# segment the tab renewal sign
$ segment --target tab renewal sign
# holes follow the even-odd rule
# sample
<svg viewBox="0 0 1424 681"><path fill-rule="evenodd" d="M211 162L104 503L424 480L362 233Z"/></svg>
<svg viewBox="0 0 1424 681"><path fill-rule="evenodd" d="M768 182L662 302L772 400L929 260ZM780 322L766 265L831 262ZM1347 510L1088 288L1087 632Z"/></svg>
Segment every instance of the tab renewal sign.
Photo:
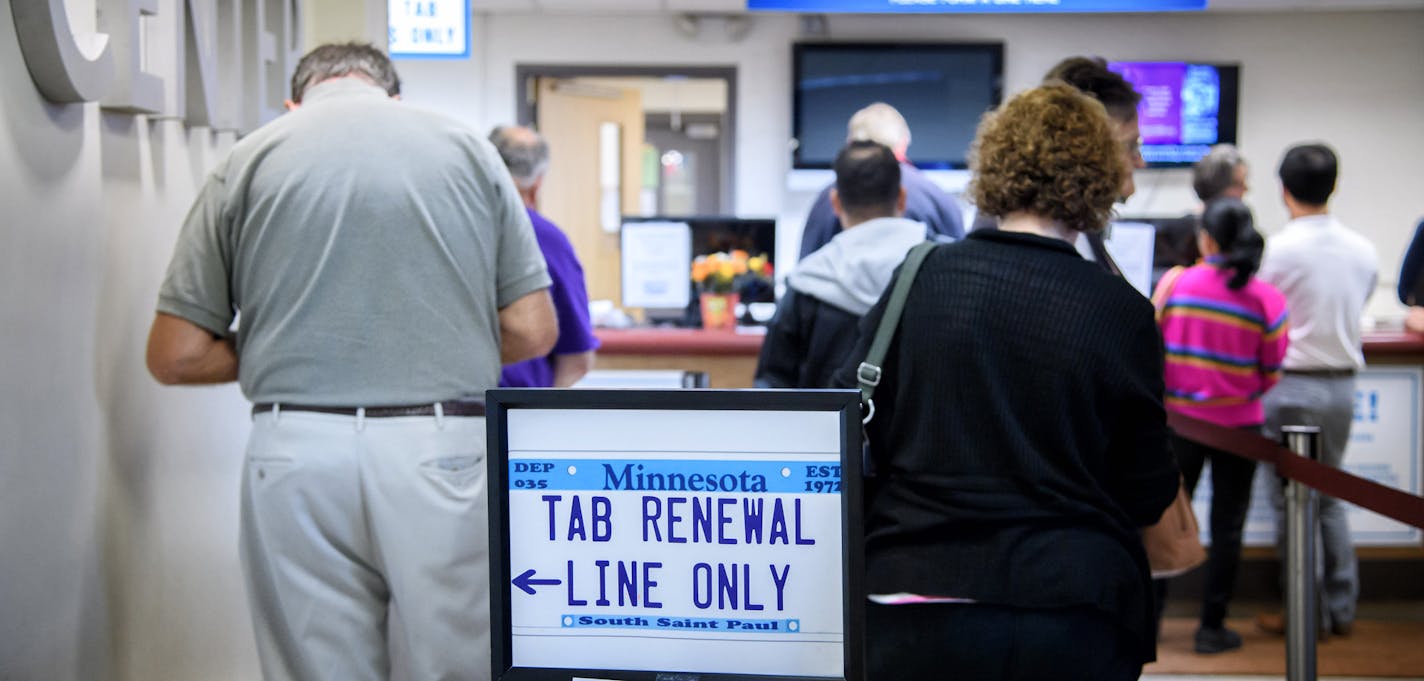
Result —
<svg viewBox="0 0 1424 681"><path fill-rule="evenodd" d="M511 408L503 413L508 457L500 455L506 506L492 509L493 533L505 535L495 558L497 577L496 679L511 668L587 670L599 678L618 678L617 672L844 678L847 616L842 460L847 443L844 417L855 393L808 395L821 403L790 410L760 410L764 395L748 409L648 408ZM648 406L688 397L705 401L719 393L621 393L658 396ZM571 391L587 404L605 404L596 391Z"/></svg>
<svg viewBox="0 0 1424 681"><path fill-rule="evenodd" d="M905 13L976 13L1085 12L1141 12L1206 10L1208 0L748 0L747 9L754 10L809 12Z"/></svg>
<svg viewBox="0 0 1424 681"><path fill-rule="evenodd" d="M402 59L420 58L433 59L456 59L470 57L470 0L388 0L388 30L389 52L393 58Z"/></svg>

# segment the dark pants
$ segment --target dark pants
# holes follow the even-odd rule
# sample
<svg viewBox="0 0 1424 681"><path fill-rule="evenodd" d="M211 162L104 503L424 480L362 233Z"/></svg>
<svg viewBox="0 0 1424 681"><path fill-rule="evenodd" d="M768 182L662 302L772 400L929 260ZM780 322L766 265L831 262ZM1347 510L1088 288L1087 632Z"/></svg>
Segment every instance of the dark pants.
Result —
<svg viewBox="0 0 1424 681"><path fill-rule="evenodd" d="M867 608L867 681L938 681L942 679L991 680L1118 681L1139 678L1142 666L1137 647L1108 613L1086 608L1044 610L1015 608L983 604L943 604L883 605L868 603Z"/></svg>
<svg viewBox="0 0 1424 681"><path fill-rule="evenodd" d="M1193 495L1205 462L1209 459L1211 463L1212 497L1209 523L1210 541L1206 566L1207 572L1199 625L1208 628L1221 627L1226 616L1229 602L1233 594L1241 558L1243 529L1250 501L1256 462L1205 446L1172 434L1171 446L1183 475L1185 489ZM1166 595L1166 580L1156 580L1159 622ZM1257 426L1243 429L1259 433Z"/></svg>

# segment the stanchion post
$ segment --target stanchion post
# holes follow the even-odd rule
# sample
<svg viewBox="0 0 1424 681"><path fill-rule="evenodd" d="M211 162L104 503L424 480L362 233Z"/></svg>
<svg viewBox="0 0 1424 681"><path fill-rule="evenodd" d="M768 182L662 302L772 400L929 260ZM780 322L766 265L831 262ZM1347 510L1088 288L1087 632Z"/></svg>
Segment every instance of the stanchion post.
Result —
<svg viewBox="0 0 1424 681"><path fill-rule="evenodd" d="M1319 629L1315 574L1316 493L1313 489L1295 480L1287 479L1285 489L1286 558L1286 592L1287 680L1292 681L1313 681L1317 679L1316 646ZM1285 446L1296 454L1318 461L1320 429L1312 426L1284 426L1281 431Z"/></svg>

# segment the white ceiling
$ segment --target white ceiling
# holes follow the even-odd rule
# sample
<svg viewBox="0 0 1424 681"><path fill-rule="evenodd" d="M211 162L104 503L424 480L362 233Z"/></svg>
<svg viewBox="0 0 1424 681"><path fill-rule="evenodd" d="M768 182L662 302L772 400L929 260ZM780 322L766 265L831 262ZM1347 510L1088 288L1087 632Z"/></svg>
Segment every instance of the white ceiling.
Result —
<svg viewBox="0 0 1424 681"><path fill-rule="evenodd" d="M745 11L746 0L476 0L473 4L477 12L513 13L544 12L667 12L671 13L686 12L732 13ZM1230 11L1363 10L1424 9L1424 0L1209 0L1209 11Z"/></svg>

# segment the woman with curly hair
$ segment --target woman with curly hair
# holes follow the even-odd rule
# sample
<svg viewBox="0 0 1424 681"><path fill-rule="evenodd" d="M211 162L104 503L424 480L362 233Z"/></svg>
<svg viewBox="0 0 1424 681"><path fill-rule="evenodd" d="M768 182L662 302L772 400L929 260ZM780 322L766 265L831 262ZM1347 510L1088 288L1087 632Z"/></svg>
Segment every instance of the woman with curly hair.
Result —
<svg viewBox="0 0 1424 681"><path fill-rule="evenodd" d="M1128 169L1102 105L1064 84L1049 84L1017 95L981 123L975 143L971 192L978 207L999 218L999 230L973 232L962 242L940 246L929 255L913 283L875 395L877 412L867 429L877 479L866 508L867 662L869 679L1135 679L1154 653L1151 583L1139 529L1156 521L1175 496L1180 476L1170 455L1163 403L1163 355L1151 303L1127 283L1080 257L1071 243L1079 234L1103 229ZM885 297L866 316L856 357L864 357L887 302Z"/></svg>

